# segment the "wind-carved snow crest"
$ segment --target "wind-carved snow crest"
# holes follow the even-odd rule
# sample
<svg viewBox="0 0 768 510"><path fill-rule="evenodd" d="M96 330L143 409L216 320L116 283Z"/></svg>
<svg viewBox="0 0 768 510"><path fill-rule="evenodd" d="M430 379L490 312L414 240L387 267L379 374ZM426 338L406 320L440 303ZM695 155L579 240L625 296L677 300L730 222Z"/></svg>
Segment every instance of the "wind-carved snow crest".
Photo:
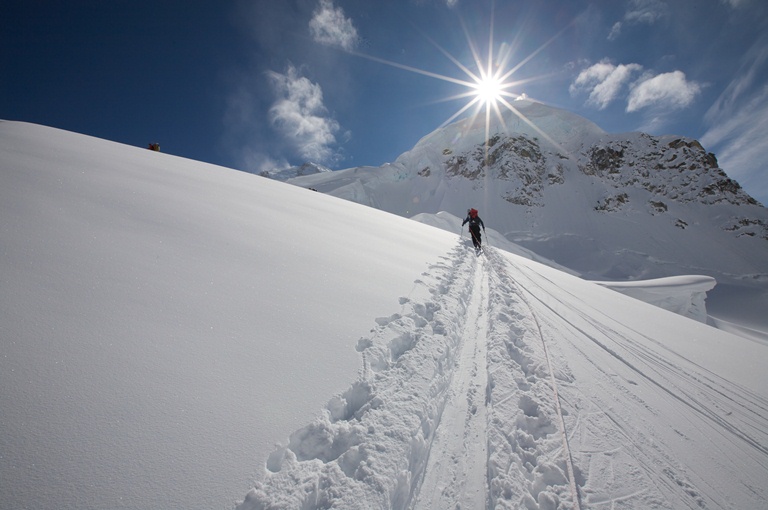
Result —
<svg viewBox="0 0 768 510"><path fill-rule="evenodd" d="M631 282L593 282L597 284L648 303L703 323L707 322L706 300L707 292L713 289L717 281L712 277L700 275L686 275L681 276Z"/></svg>
<svg viewBox="0 0 768 510"><path fill-rule="evenodd" d="M342 394L332 398L318 418L290 435L289 441L270 455L264 471L237 510L346 508L350 509L469 508L484 500L488 508L552 509L572 506L574 496L567 473L562 434L552 394L551 380L539 334L519 290L505 275L503 258L474 257L468 246L462 244L421 276L409 296L400 298L402 312L378 319L370 335L357 341L364 362L359 379ZM567 384L573 378L561 367L552 375Z"/></svg>

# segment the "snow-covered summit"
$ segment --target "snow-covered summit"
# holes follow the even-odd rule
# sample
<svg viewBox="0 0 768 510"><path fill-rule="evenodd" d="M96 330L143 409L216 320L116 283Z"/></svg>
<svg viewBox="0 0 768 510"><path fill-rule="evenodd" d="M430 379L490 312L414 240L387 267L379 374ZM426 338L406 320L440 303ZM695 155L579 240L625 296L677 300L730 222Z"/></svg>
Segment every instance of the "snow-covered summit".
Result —
<svg viewBox="0 0 768 510"><path fill-rule="evenodd" d="M413 164L413 154L423 154L433 151L436 146L444 146L444 152L457 153L465 152L485 143L488 139L488 135L493 136L502 133L512 134L532 139L540 139L543 144L559 148L565 152L579 150L584 143L594 143L607 133L593 122L571 112L525 99L512 102L513 110L501 107L501 117L492 111L486 126L486 118L484 113L464 118L450 125L436 130L424 137L409 151L395 160L407 165Z"/></svg>
<svg viewBox="0 0 768 510"><path fill-rule="evenodd" d="M465 119L434 131L390 164L379 167L361 167L296 179L289 182L407 217L446 211L461 217L469 206L478 208L485 222L508 240L593 280L633 280L693 274L715 277L719 284L710 294L712 312L732 318L739 313L735 301L754 307L756 296L761 306L768 307L768 209L760 205L718 166L717 159L695 140L678 136L653 136L642 133L606 133L590 121L560 109L527 101L514 102L515 112L505 112L502 123L492 116L486 139L485 118ZM758 327L768 332L768 319Z"/></svg>

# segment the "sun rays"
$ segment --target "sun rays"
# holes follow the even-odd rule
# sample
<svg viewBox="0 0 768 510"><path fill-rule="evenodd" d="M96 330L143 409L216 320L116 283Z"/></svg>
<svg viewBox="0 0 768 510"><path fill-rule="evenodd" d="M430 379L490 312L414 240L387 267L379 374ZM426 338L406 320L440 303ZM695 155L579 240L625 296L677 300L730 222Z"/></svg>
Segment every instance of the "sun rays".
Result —
<svg viewBox="0 0 768 510"><path fill-rule="evenodd" d="M472 60L469 64L465 64L426 34L421 35L456 66L459 72L458 77L450 76L353 51L355 55L396 68L419 74L457 85L464 89L452 96L435 99L439 102L465 100L463 104L437 128L442 128L468 112L469 127L481 121L484 125L486 142L495 133L491 133L492 121L500 125L502 130L506 131L504 112L509 111L545 139L559 148L558 144L515 107L513 103L528 96L521 89L523 85L549 77L538 76L521 79L512 79L516 72L557 38L567 27L563 29L527 56L513 63L513 45L503 42L497 48L494 39L494 16L492 11L488 32L488 42L486 51L481 52L461 17L459 19ZM488 161L488 144L485 144L485 160Z"/></svg>

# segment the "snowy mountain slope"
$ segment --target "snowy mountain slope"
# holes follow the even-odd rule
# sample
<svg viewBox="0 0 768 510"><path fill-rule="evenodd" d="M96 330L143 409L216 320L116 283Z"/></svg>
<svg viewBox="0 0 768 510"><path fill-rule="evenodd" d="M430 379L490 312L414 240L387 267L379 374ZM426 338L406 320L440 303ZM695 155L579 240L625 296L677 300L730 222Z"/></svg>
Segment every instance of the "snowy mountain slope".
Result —
<svg viewBox="0 0 768 510"><path fill-rule="evenodd" d="M712 277L697 275L682 275L680 276L638 281L599 281L595 283L632 297L701 322L710 322L714 320L707 314L706 301L707 294L717 283ZM486 244L549 266L570 274L577 273L531 251L507 240L492 228L487 228L484 235ZM425 213L414 216L413 220L425 223L452 232L459 231L466 236L470 236L466 228L461 226L462 220L444 211L434 215ZM736 327L730 323L726 324L721 322L717 327L749 337L759 341L768 343L768 334Z"/></svg>
<svg viewBox="0 0 768 510"><path fill-rule="evenodd" d="M478 207L486 224L503 234L505 238L592 280L633 280L692 274L713 276L719 284L710 294L710 311L719 318L742 323L747 318L737 312L744 307L768 307L768 210L755 202L717 166L716 159L694 140L671 136L655 137L640 133L607 134L588 121L565 111L526 101L514 102L522 116L505 113L504 123L492 123L487 144L483 122L461 121L431 133L393 163L377 168L363 167L294 179L289 182L408 217L445 211L461 217L469 206ZM768 332L768 318L745 325ZM525 117L539 129L534 129L521 118Z"/></svg>
<svg viewBox="0 0 768 510"><path fill-rule="evenodd" d="M102 509L106 508L229 509L249 488L253 470L288 432L310 419L333 394L345 388L360 369L354 342L374 324L373 317L397 311L397 296L407 294L417 276L453 246L456 236L399 217L245 173L35 125L0 122L0 424L0 508Z"/></svg>
<svg viewBox="0 0 768 510"><path fill-rule="evenodd" d="M765 500L768 388L763 365L766 345L736 337L493 247L478 259L455 234L359 205L252 175L44 127L0 121L0 479L0 509L231 508L248 493L243 509L274 501L293 507L395 508L401 503L417 508L482 507L487 498L501 508L567 508L574 497L586 507L647 508L756 508ZM458 219L442 214L432 219L450 223ZM492 232L491 245L503 244Z"/></svg>
<svg viewBox="0 0 768 510"><path fill-rule="evenodd" d="M530 508L593 508L757 508L765 502L768 473L767 382L760 360L766 347L718 331L493 248L477 259L465 243L459 243L444 261L430 269L412 294L401 297L401 313L377 319L379 326L358 342L365 369L349 389L329 402L323 415L291 434L286 444L270 456L265 471L238 510L274 508ZM734 347L749 357L732 356Z"/></svg>

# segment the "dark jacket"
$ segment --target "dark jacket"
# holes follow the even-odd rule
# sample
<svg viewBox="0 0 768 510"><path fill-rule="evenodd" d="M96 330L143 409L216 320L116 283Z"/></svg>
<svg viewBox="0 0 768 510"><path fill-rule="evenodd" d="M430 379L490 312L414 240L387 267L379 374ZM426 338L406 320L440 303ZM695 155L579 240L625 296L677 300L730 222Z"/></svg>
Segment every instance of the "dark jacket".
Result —
<svg viewBox="0 0 768 510"><path fill-rule="evenodd" d="M469 223L469 228L473 230L479 230L480 227L482 227L484 231L485 229L482 219L477 214L474 218L467 214L467 216L462 223L462 227L467 223Z"/></svg>

